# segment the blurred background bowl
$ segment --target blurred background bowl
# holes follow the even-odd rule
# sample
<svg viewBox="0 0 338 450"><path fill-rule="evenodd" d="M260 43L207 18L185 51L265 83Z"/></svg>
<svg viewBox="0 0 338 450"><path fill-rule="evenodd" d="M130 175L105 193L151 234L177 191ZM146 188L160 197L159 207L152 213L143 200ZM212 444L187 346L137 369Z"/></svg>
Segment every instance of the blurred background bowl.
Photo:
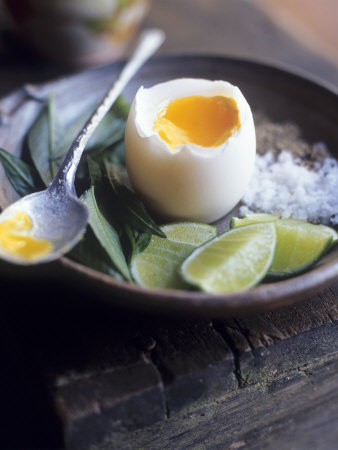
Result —
<svg viewBox="0 0 338 450"><path fill-rule="evenodd" d="M45 58L63 64L81 67L100 64L117 59L125 55L128 45L137 32L150 7L150 0L13 0L3 0L6 9L17 31L27 44Z"/></svg>

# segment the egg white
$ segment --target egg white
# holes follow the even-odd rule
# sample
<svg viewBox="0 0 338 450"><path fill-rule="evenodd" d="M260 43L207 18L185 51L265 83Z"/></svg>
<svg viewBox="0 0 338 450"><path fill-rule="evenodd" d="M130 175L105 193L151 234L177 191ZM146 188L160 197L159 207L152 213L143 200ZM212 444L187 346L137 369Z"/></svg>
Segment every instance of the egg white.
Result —
<svg viewBox="0 0 338 450"><path fill-rule="evenodd" d="M256 150L256 141L254 123L250 107L239 88L224 81L213 81L201 79L181 78L158 84L148 89L140 87L133 101L127 122L125 137L125 154L127 171L131 182L136 191L151 210L169 220L190 220L210 223L227 214L241 199L249 182L253 170ZM220 146L205 148L195 144L186 144L177 146L174 153L152 128L158 112L175 99L194 95L231 97L236 101L239 112L240 128Z"/></svg>

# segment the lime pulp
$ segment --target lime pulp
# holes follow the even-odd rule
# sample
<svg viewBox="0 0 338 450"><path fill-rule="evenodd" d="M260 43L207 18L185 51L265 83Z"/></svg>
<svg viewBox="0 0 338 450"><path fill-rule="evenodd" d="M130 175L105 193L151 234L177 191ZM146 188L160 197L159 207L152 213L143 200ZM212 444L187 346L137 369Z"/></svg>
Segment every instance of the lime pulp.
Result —
<svg viewBox="0 0 338 450"><path fill-rule="evenodd" d="M184 280L206 292L215 293L222 293L246 290L258 284L266 275L272 263L276 245L276 228L274 222L266 222L233 229L220 235L193 251L191 255L183 262L181 269L181 274Z"/></svg>
<svg viewBox="0 0 338 450"><path fill-rule="evenodd" d="M134 257L131 263L131 272L134 279L137 284L150 287L174 289L184 289L189 288L179 274L179 269L182 263L191 253L195 248L209 240L216 235L216 228L210 225L191 222L182 222L165 225L161 227L162 231L166 234L167 238L161 238L156 236L152 236L151 242L143 252Z"/></svg>
<svg viewBox="0 0 338 450"><path fill-rule="evenodd" d="M242 219L234 218L231 219L231 227L236 228L246 226L250 224L273 221L276 225L277 237L277 245L274 260L270 269L269 275L280 277L293 275L304 271L315 264L326 252L337 238L337 234L335 230L325 225L316 225L303 220L293 219L280 219L276 216L267 214L249 214Z"/></svg>

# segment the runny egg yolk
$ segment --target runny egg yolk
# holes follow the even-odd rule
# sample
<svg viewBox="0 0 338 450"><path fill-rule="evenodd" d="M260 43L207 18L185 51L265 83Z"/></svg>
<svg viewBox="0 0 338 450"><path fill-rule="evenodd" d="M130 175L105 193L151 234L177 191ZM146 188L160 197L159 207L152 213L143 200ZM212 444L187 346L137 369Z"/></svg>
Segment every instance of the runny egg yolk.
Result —
<svg viewBox="0 0 338 450"><path fill-rule="evenodd" d="M28 260L33 260L37 257L47 254L53 249L53 245L48 240L35 238L24 233L32 229L32 223L28 215L21 211L17 211L14 216L0 223L0 246L7 252L15 256Z"/></svg>
<svg viewBox="0 0 338 450"><path fill-rule="evenodd" d="M184 144L194 144L208 148L217 147L224 143L234 132L240 128L239 112L236 101L234 99L219 95L210 97L198 96L192 96L179 98L172 101L158 113L153 126L153 131L157 132L161 139L167 143L172 151L175 151L175 147Z"/></svg>

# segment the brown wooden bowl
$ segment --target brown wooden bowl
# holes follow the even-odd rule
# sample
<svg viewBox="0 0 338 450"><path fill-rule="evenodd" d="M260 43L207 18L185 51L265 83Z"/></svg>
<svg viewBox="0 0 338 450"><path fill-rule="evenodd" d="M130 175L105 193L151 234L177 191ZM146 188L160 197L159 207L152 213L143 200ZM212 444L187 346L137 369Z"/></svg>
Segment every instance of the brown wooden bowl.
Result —
<svg viewBox="0 0 338 450"><path fill-rule="evenodd" d="M254 114L261 113L273 121L280 123L292 121L300 128L303 139L310 143L321 141L325 142L333 156L338 157L338 95L334 88L292 72L266 64L215 56L196 56L181 55L158 57L148 62L126 89L125 96L130 102L140 85L148 86L170 79L182 77L195 77L226 80L240 87L252 108ZM180 291L143 288L126 282L122 282L77 263L65 257L54 263L27 269L8 266L8 272L40 277L45 273L55 273L58 278L68 278L71 283L83 287L95 300L102 299L114 305L121 305L135 309L195 317L223 317L271 309L291 304L309 297L338 279L338 252L337 247L307 273L282 281L266 283L248 291L228 294L214 295L193 291ZM19 156L22 150L25 134L41 110L43 99L53 90L58 109L62 111L62 118L66 125L75 115L100 99L109 85L122 68L122 61L86 71L73 76L37 86L26 86L1 100L0 146ZM0 206L4 207L16 199L16 195L0 168ZM219 225L224 229L231 213Z"/></svg>

